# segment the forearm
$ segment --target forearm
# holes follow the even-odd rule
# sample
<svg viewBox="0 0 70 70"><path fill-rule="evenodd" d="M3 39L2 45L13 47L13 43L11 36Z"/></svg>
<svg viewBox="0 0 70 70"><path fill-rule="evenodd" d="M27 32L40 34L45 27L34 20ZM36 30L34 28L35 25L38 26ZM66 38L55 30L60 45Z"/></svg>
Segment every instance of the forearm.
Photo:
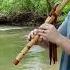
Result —
<svg viewBox="0 0 70 70"><path fill-rule="evenodd" d="M70 40L67 38L61 35L60 36L57 41L56 44L60 46L64 49L67 54L70 54Z"/></svg>

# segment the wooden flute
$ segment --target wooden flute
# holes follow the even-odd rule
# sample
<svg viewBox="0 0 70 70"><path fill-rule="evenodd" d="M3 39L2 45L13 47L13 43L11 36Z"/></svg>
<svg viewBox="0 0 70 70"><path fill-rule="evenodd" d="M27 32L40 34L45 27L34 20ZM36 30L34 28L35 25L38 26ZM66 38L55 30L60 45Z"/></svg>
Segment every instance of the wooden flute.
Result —
<svg viewBox="0 0 70 70"><path fill-rule="evenodd" d="M17 56L13 63L16 65L18 64L25 55L34 44L38 41L39 37L37 34L26 46L26 48L25 46L22 50ZM68 2L70 0L63 0L56 8L54 11L55 12L50 15L52 16L49 15L46 20L44 24L46 25L47 24L52 24L56 18L60 13L61 11ZM49 43L49 46L55 46L53 48L49 47L49 51L50 63L51 65L51 61L53 57L54 64L56 60L57 62L57 49L55 44ZM56 53L54 56L55 51ZM51 53L51 51L52 51L52 52Z"/></svg>

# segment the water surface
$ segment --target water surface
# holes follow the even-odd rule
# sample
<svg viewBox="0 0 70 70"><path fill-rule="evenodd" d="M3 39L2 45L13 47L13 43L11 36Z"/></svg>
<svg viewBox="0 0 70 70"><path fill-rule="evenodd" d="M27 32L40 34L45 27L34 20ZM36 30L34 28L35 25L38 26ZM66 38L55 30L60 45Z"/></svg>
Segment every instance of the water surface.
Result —
<svg viewBox="0 0 70 70"><path fill-rule="evenodd" d="M27 27L17 28L16 27L12 29L13 28L8 29L6 29L10 27L5 27L7 26L3 27L0 27L1 28L0 33L0 70L49 70L50 68L49 61L48 52L48 48L46 51L45 49L40 47L41 46L36 45L32 47L28 54L27 54L25 58L23 58L23 60L16 66L12 63L16 56L27 43L27 37L26 39L27 34L33 29L30 27L31 28Z"/></svg>

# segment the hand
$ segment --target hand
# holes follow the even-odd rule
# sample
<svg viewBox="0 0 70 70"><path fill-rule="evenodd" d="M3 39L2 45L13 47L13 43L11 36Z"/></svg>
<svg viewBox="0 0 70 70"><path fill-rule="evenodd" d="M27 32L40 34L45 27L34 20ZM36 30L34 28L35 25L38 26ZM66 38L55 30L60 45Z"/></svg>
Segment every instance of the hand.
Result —
<svg viewBox="0 0 70 70"><path fill-rule="evenodd" d="M43 48L47 48L48 46L48 42L44 37L40 36L37 43L35 44L38 45L39 45L43 47ZM31 41L31 39L33 39L35 35L38 35L39 29L34 29L34 30L30 32L28 36L28 40Z"/></svg>
<svg viewBox="0 0 70 70"><path fill-rule="evenodd" d="M58 39L60 38L60 34L59 33L55 27L56 26L54 26L51 24L43 24L39 27L38 32L38 36L39 34L42 38L43 37L44 40L47 40L53 43L57 43Z"/></svg>
<svg viewBox="0 0 70 70"><path fill-rule="evenodd" d="M57 44L58 39L59 41L60 35L56 28L54 28L56 27L51 24L42 24L38 29L34 29L33 32L32 30L28 36L28 39L33 39L35 35L39 35L40 37L41 38L37 40L43 39L41 40L43 41L39 43L38 41L38 43L40 46L43 42L43 45L48 45L48 41L53 42L51 43L56 43Z"/></svg>

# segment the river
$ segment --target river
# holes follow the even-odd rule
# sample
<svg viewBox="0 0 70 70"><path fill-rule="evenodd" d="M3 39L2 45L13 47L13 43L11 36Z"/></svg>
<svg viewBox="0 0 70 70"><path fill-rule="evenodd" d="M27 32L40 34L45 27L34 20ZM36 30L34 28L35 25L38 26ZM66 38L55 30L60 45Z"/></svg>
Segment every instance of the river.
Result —
<svg viewBox="0 0 70 70"><path fill-rule="evenodd" d="M37 45L34 45L24 58L22 59L20 63L16 66L13 64L13 61L17 55L21 50L27 43L27 34L34 28L28 27L15 27L5 26L1 26L0 29L0 70L53 70L52 67L54 66L50 65L49 61L48 52L49 52L48 49L45 49ZM61 49L58 48L58 51L59 49L60 53L58 53L58 64L56 64L56 70L58 70L60 61Z"/></svg>

